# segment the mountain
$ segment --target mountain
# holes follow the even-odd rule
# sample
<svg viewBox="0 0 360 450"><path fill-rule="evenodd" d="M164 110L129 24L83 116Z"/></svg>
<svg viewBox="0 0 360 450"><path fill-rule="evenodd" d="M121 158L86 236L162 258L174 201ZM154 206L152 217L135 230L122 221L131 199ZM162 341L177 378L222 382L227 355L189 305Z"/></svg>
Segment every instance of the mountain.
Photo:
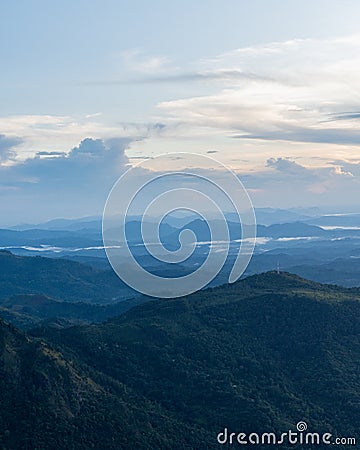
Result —
<svg viewBox="0 0 360 450"><path fill-rule="evenodd" d="M39 251L56 251L68 249L86 250L87 247L89 250L102 248L103 244L101 222L77 222L68 226L68 229L42 229L38 228L21 230L15 229L0 229L0 247L6 248L29 247L37 247ZM125 227L127 242L136 243L142 242L142 233L141 235L142 221L131 220L126 222ZM173 233L176 229L163 221L159 227L160 236L164 239L169 235ZM119 235L119 228L108 228L108 237L113 235L114 241L117 244L121 238ZM36 248L30 249L36 252Z"/></svg>
<svg viewBox="0 0 360 450"><path fill-rule="evenodd" d="M186 449L187 435L197 429L180 423L170 416L157 404L148 400L123 384L82 364L80 360L67 357L42 340L32 338L20 332L0 319L0 406L0 442L3 449L11 450L36 449L40 450L59 449L98 449L159 448L167 442L166 437L176 436L181 447ZM191 440L200 446L202 442L206 442L206 436L200 432Z"/></svg>
<svg viewBox="0 0 360 450"><path fill-rule="evenodd" d="M255 209L257 223L264 225L269 225L283 223L287 223L306 220L306 219L310 219L309 212L311 212L311 217L314 213L318 215L318 211L294 211L275 208L257 208Z"/></svg>
<svg viewBox="0 0 360 450"><path fill-rule="evenodd" d="M142 242L142 234L141 230L142 226L142 222L140 221L131 220L126 222L125 229L126 237L128 242L132 242L137 243ZM166 239L166 235L167 236L174 232L174 228L166 223L162 222L159 226L159 234L161 238Z"/></svg>
<svg viewBox="0 0 360 450"><path fill-rule="evenodd" d="M101 412L95 396L91 409L84 408L80 420L79 413L68 407L54 406L56 410L71 412L60 423L77 432L59 437L57 423L54 430L49 416L48 428L42 430L41 439L46 440L48 433L54 439L59 439L57 448L75 448L72 440L85 435L89 427L98 431L105 421L107 425L99 435L105 439L102 447L97 443L94 448L181 449L202 449L219 448L215 437L226 428L232 432L283 432L295 428L300 420L307 422L310 432L330 433L334 436L359 438L360 414L360 376L358 363L360 356L360 290L318 284L287 273L270 272L247 278L236 283L202 291L182 299L155 300L136 307L122 315L100 324L59 329L43 326L32 332L29 345L50 347L63 369L76 371L80 384L85 376L91 385L90 398L97 392L102 392ZM60 383L54 394L53 405L73 404L74 388L70 389L65 401L61 396L61 384L68 374L58 380L56 370L53 375L46 373L47 384ZM122 404L122 410L112 404L111 415L108 409L109 396ZM136 430L140 430L142 442L137 432L127 433L130 421ZM1 420L5 421L10 409L0 409ZM141 408L131 417L139 398L142 403ZM13 420L13 428L19 431L22 422ZM81 449L89 448L86 442L75 447ZM41 441L35 440L36 448L43 449ZM289 449L294 446L283 444L280 448ZM322 447L310 444L308 450ZM24 426L33 420L31 413ZM254 448L266 449L268 445L260 445ZM36 407L44 404L41 396ZM349 447L338 445L339 450ZM97 418L97 425L90 422ZM28 435L22 431L23 439ZM26 383L25 392L30 389Z"/></svg>
<svg viewBox="0 0 360 450"><path fill-rule="evenodd" d="M346 259L344 258L338 258L333 261L318 265L315 267L310 265L295 265L291 266L291 271L307 278L314 278L314 274L316 274L316 281L323 283L333 284L337 282L343 286L354 287L359 287L360 261L359 256Z"/></svg>
<svg viewBox="0 0 360 450"><path fill-rule="evenodd" d="M359 229L360 227L360 213L350 213L348 214L336 214L330 215L332 214L325 215L319 216L321 217L307 219L307 222L312 224L321 226L340 227L353 227Z"/></svg>
<svg viewBox="0 0 360 450"><path fill-rule="evenodd" d="M35 224L19 224L15 226L11 227L11 229L16 230L28 230L32 229L53 230L74 230L72 231L80 230L85 228L89 228L101 230L101 225L102 221L101 217L93 216L76 219L64 219L60 218L51 220L46 222Z"/></svg>
<svg viewBox="0 0 360 450"><path fill-rule="evenodd" d="M77 231L85 228L101 230L102 222L102 218L98 216L91 216L74 219L67 219L61 218L55 219L45 222L34 224L19 224L10 228L14 230L28 230L32 229L53 230L68 230ZM322 214L318 209L289 210L274 208L256 208L255 212L258 224L267 225L290 222L310 220L314 217L318 217ZM175 228L180 228L190 222L195 220L199 216L189 213L183 214L179 213L170 214L164 218L164 222ZM233 222L238 222L238 217L236 213L225 214L228 221ZM141 221L141 216L129 216L127 221ZM156 223L160 218L154 217ZM120 216L116 218L122 219Z"/></svg>
<svg viewBox="0 0 360 450"><path fill-rule="evenodd" d="M327 231L317 226L304 223L300 222L294 222L292 223L275 224L267 226L258 225L257 230L257 235L260 237L269 237L277 239L279 238L298 237L303 237L318 236L323 237L329 234Z"/></svg>
<svg viewBox="0 0 360 450"><path fill-rule="evenodd" d="M275 239L284 238L313 237L332 237L335 231L330 232L317 226L301 222L292 222L290 223L273 224L268 226L261 225L257 225L257 237L267 237ZM204 220L196 219L173 233L165 237L171 243L178 241L179 232L186 230L191 230L197 237L198 241L210 241L211 237L209 225ZM229 237L231 241L241 239L241 227L240 223L228 221L227 225L229 233ZM214 228L220 230L221 222L214 220L211 224Z"/></svg>
<svg viewBox="0 0 360 450"><path fill-rule="evenodd" d="M59 301L40 294L23 294L21 295L15 295L9 298L0 300L0 316L9 322L22 329L28 329L33 328L44 321L55 320L66 320L68 325L101 322L111 317L117 316L123 313L129 309L147 300L142 297L137 297L121 301L111 304L102 305L80 302L73 303L69 302Z"/></svg>
<svg viewBox="0 0 360 450"><path fill-rule="evenodd" d="M64 259L58 259L39 257L27 257L17 256L7 251L0 251L0 299L19 294L42 294L62 301L100 303L110 303L134 296L136 293L123 283L112 270L101 270L77 262Z"/></svg>
<svg viewBox="0 0 360 450"><path fill-rule="evenodd" d="M75 232L64 230L53 230L33 229L21 231L16 230L0 229L0 244L2 247L15 246L34 246L38 247L43 246L72 247L102 246L102 239L101 230L83 229Z"/></svg>

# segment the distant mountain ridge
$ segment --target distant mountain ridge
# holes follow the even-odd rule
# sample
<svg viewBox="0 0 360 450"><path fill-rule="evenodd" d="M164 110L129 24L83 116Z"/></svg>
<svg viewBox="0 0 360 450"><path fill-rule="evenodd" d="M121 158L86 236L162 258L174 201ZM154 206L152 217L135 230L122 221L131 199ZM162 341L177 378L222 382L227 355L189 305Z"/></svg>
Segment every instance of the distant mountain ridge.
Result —
<svg viewBox="0 0 360 450"><path fill-rule="evenodd" d="M38 229L16 230L0 229L0 247L13 247L30 246L37 247L52 246L62 248L101 248L103 244L101 228L83 228L72 230L67 229L55 230ZM360 228L353 227L349 229L343 228L325 229L320 226L307 222L293 221L293 222L265 225L257 224L257 236L262 237L277 238L298 237L321 237L325 238L349 236L353 235L360 236ZM192 230L197 237L198 241L210 241L210 226L217 230L220 222L216 220L208 223L201 219L194 219L178 229L166 223L162 223L159 228L160 238L165 245L178 242L179 233L184 230ZM142 222L134 220L126 221L125 232L127 242L131 244L139 244L143 243L142 234ZM239 222L228 221L229 239L232 241L241 239L241 226ZM118 244L124 242L121 226L107 231L109 240L113 235L113 243Z"/></svg>
<svg viewBox="0 0 360 450"><path fill-rule="evenodd" d="M25 257L17 256L8 251L2 250L0 254L0 299L19 294L43 294L56 299L60 299L64 301L98 303L110 303L134 296L136 293L123 283L112 270L101 270L73 261L62 259L35 257Z"/></svg>
<svg viewBox="0 0 360 450"><path fill-rule="evenodd" d="M78 324L101 322L107 319L121 314L146 300L144 298L138 297L127 299L111 304L102 305L98 304L79 302L71 303L53 299L41 294L24 294L14 296L0 300L0 316L17 327L23 329L31 329L45 321L54 320L63 320L67 321L67 326Z"/></svg>
<svg viewBox="0 0 360 450"><path fill-rule="evenodd" d="M257 217L257 222L263 225L269 225L277 223L287 223L295 221L303 221L310 220L314 217L318 217L322 215L321 211L316 208L309 208L297 211L278 208L255 208L255 212ZM19 230L35 229L54 230L79 230L85 228L95 228L101 230L101 224L102 220L101 216L89 216L75 219L71 219L59 218L40 223L32 224L24 224L24 223L9 227L10 229ZM165 222L174 227L180 228L189 222L196 219L197 215L191 214L185 215L171 215L165 219ZM233 213L225 213L227 220L231 222L237 220L237 215ZM132 216L127 219L130 221L138 221L141 217ZM158 219L154 218L155 222Z"/></svg>

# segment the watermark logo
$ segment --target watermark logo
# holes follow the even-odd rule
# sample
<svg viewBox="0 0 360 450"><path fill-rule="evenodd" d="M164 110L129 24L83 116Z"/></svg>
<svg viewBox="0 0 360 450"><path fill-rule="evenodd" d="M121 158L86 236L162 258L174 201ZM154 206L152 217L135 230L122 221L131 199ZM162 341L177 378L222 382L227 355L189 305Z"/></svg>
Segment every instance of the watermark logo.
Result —
<svg viewBox="0 0 360 450"><path fill-rule="evenodd" d="M239 279L247 267L254 250L256 235L256 223L253 205L247 192L236 174L214 158L197 154L181 153L170 153L143 161L132 167L120 177L113 187L108 197L103 214L103 242L108 259L116 274L130 287L143 294L163 298L185 296L207 286L219 274L230 254L231 268L227 281L231 283ZM164 238L168 218L178 214L186 214L194 220L177 229L176 244L174 247L174 233ZM176 271L177 267L186 265L200 245L206 246L208 252L199 265L194 264L194 270L181 276ZM159 274L151 270L151 265L158 267L160 263L169 268L168 274ZM196 230L196 224L206 225L210 239L205 232L207 241ZM141 237L141 242L131 242L131 231L137 228ZM231 244L233 228L241 232L236 246Z"/></svg>
<svg viewBox="0 0 360 450"><path fill-rule="evenodd" d="M296 431L291 429L282 433L267 432L259 433L230 432L227 427L217 435L217 442L222 445L242 445L246 446L255 445L294 445L317 445L321 446L328 445L339 445L356 446L356 437L336 437L329 433L309 432L307 422L301 421L296 424Z"/></svg>
<svg viewBox="0 0 360 450"><path fill-rule="evenodd" d="M303 432L307 430L308 427L306 422L301 421L297 423L296 427L299 432Z"/></svg>

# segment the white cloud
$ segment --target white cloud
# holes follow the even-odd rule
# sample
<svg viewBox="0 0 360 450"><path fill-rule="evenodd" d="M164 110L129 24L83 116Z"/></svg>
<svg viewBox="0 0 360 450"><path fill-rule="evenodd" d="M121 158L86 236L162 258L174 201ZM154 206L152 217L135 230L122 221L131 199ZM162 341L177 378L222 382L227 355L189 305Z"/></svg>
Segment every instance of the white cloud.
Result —
<svg viewBox="0 0 360 450"><path fill-rule="evenodd" d="M0 202L3 216L9 218L20 220L31 220L36 217L48 218L64 216L82 216L101 213L108 194L113 184L126 168L129 161L124 151L131 145L132 138L95 139L87 138L81 141L79 145L69 151L59 152L40 152L35 156L9 166L0 166Z"/></svg>
<svg viewBox="0 0 360 450"><path fill-rule="evenodd" d="M360 145L359 115L360 107L360 35L335 39L322 40L309 39L288 41L238 49L201 62L200 70L209 75L222 73L238 73L249 74L245 77L219 77L213 85L213 94L167 101L159 104L160 116L167 116L169 123L186 124L189 133L195 132L196 128L206 131L209 127L225 135L263 140L278 140L346 145Z"/></svg>
<svg viewBox="0 0 360 450"><path fill-rule="evenodd" d="M148 56L140 50L127 51L120 57L123 78L118 83L132 81L139 83L176 83L176 90L169 86L165 97L169 99L160 103L150 124L118 123L102 114L97 113L80 116L28 115L0 118L0 133L16 141L2 150L2 159L26 163L18 165L18 169L2 171L3 184L1 189L14 195L25 186L42 198L45 194L40 192L48 182L52 187L64 169L79 185L80 180L74 176L86 167L82 180L95 179L105 189L107 173L116 174L112 171L114 162L105 151L106 158L98 160L95 154L66 150L73 148L86 136L106 142L112 135L131 140L131 151L126 150L129 157L153 156L158 153L172 151L206 152L215 148L218 152L216 157L242 173L241 178L250 190L257 205L289 206L322 204L346 201L354 204L359 193L360 95L360 35L341 38L324 40L309 39L278 42L235 50L179 68L162 56Z"/></svg>
<svg viewBox="0 0 360 450"><path fill-rule="evenodd" d="M169 62L168 58L162 55L147 55L143 50L139 49L127 49L121 53L120 57L122 68L128 71L147 75L162 72L165 70L169 70Z"/></svg>
<svg viewBox="0 0 360 450"><path fill-rule="evenodd" d="M15 158L16 156L15 148L22 143L22 140L16 137L10 137L3 135L0 134L0 165L5 162L5 163Z"/></svg>
<svg viewBox="0 0 360 450"><path fill-rule="evenodd" d="M2 133L9 139L17 139L16 155L18 161L24 160L32 157L40 151L60 152L73 147L86 136L96 139L116 137L132 138L132 140L141 139L161 131L163 125L159 123L121 123L109 122L105 118L100 122L101 113L80 116L38 115L20 115L4 117L0 117L0 133Z"/></svg>
<svg viewBox="0 0 360 450"><path fill-rule="evenodd" d="M359 164L350 165L343 161L337 161L324 167L306 167L289 158L280 157L268 159L265 167L253 173L241 174L240 178L250 193L256 205L288 207L296 205L310 206L319 205L326 206L333 205L353 206L355 200L360 194L360 178L353 175L359 168Z"/></svg>

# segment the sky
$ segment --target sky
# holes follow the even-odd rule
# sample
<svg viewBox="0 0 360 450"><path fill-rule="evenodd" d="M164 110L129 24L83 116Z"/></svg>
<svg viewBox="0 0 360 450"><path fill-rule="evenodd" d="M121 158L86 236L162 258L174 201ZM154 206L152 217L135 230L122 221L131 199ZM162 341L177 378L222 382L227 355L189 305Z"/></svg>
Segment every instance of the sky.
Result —
<svg viewBox="0 0 360 450"><path fill-rule="evenodd" d="M357 0L315 0L311 2L266 0L132 1L88 0L54 2L31 0L1 3L0 32L0 105L0 225L41 221L57 217L76 217L101 214L109 190L121 173L139 160L170 152L209 154L238 173L256 207L340 207L355 210L360 192L360 33L358 29L360 4Z"/></svg>

